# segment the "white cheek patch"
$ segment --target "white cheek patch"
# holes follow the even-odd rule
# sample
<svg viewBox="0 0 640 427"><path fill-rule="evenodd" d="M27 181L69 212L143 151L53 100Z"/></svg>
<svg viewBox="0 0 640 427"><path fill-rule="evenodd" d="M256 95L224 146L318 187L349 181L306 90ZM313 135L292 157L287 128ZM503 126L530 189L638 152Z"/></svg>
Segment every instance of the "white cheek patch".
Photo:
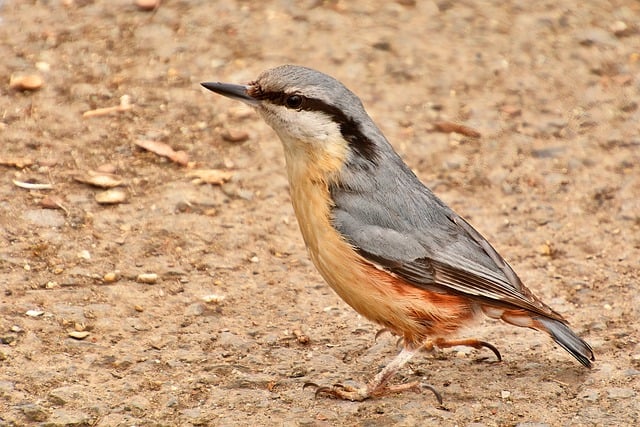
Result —
<svg viewBox="0 0 640 427"><path fill-rule="evenodd" d="M259 111L267 123L280 135L287 135L287 139L292 140L297 140L304 143L313 144L329 140L335 140L342 137L338 124L325 114L317 111L301 111L288 109L283 106L263 106Z"/></svg>

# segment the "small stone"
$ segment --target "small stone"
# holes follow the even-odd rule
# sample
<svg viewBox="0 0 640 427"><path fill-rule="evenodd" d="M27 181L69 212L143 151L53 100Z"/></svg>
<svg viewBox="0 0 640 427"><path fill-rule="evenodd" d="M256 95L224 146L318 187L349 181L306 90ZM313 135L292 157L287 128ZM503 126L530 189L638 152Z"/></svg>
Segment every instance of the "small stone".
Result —
<svg viewBox="0 0 640 427"><path fill-rule="evenodd" d="M45 425L48 427L67 427L82 426L89 425L90 418L87 414L80 412L75 412L58 409L54 410L52 414L48 420Z"/></svg>
<svg viewBox="0 0 640 427"><path fill-rule="evenodd" d="M17 338L13 335L3 335L1 336L0 337L0 344L3 344L7 345L13 343L16 339Z"/></svg>
<svg viewBox="0 0 640 427"><path fill-rule="evenodd" d="M13 325L10 330L15 333L19 333L23 332L23 329L17 325Z"/></svg>
<svg viewBox="0 0 640 427"><path fill-rule="evenodd" d="M154 273L142 273L137 276L136 280L138 283L153 284L157 283L158 279L158 275Z"/></svg>
<svg viewBox="0 0 640 427"><path fill-rule="evenodd" d="M592 389L585 389L580 395L581 398L585 400L590 402L594 402L598 400L600 394L599 391Z"/></svg>
<svg viewBox="0 0 640 427"><path fill-rule="evenodd" d="M210 294L211 295L206 295L202 297L202 300L207 303L216 303L214 304L220 303L224 301L225 297L224 295Z"/></svg>
<svg viewBox="0 0 640 427"><path fill-rule="evenodd" d="M81 250L77 255L77 257L85 260L89 260L91 259L91 255L89 251L87 250Z"/></svg>
<svg viewBox="0 0 640 427"><path fill-rule="evenodd" d="M0 396L4 396L14 392L15 388L15 383L8 381L0 380Z"/></svg>
<svg viewBox="0 0 640 427"><path fill-rule="evenodd" d="M100 204L117 204L126 201L127 197L127 193L123 190L117 188L113 188L96 194L94 199Z"/></svg>
<svg viewBox="0 0 640 427"><path fill-rule="evenodd" d="M48 414L45 408L37 404L31 403L27 403L29 404L21 405L20 409L28 420L31 421L40 422L44 421L48 418Z"/></svg>
<svg viewBox="0 0 640 427"><path fill-rule="evenodd" d="M504 391L501 391L501 398L504 399L509 399L511 395L511 392L506 390L502 390Z"/></svg>
<svg viewBox="0 0 640 427"><path fill-rule="evenodd" d="M614 23L610 25L610 31L617 37L623 37L629 35L633 32L625 22L619 20L614 22Z"/></svg>
<svg viewBox="0 0 640 427"><path fill-rule="evenodd" d="M186 316L199 316L203 314L205 312L206 308L202 303L193 303L186 308L184 314Z"/></svg>
<svg viewBox="0 0 640 427"><path fill-rule="evenodd" d="M250 258L250 262L254 263L258 263L259 262L259 258L256 256L254 256Z"/></svg>
<svg viewBox="0 0 640 427"><path fill-rule="evenodd" d="M613 387L615 388L610 388L608 391L608 397L611 399L624 399L634 397L636 393L633 389L629 388L621 388Z"/></svg>
<svg viewBox="0 0 640 427"><path fill-rule="evenodd" d="M35 63L35 67L40 71L44 73L46 73L50 71L51 67L49 63L42 61L40 61Z"/></svg>
<svg viewBox="0 0 640 427"><path fill-rule="evenodd" d="M81 331L75 330L68 333L69 337L79 340L82 340L86 338L90 335L90 333L86 331Z"/></svg>
<svg viewBox="0 0 640 427"><path fill-rule="evenodd" d="M106 273L103 277L103 281L106 283L113 283L119 280L119 276L118 272L113 271L115 272L110 272Z"/></svg>
<svg viewBox="0 0 640 427"><path fill-rule="evenodd" d="M247 132L243 131L239 131L225 130L221 135L224 140L228 142L232 142L237 143L243 142L249 139L249 135Z"/></svg>
<svg viewBox="0 0 640 427"><path fill-rule="evenodd" d="M156 9L159 6L160 0L135 0L135 4L138 8L139 9L143 11L152 11Z"/></svg>
<svg viewBox="0 0 640 427"><path fill-rule="evenodd" d="M45 284L45 288L48 289L53 289L59 287L59 283L55 281L49 281Z"/></svg>
<svg viewBox="0 0 640 427"><path fill-rule="evenodd" d="M182 416L190 420L190 424L195 425L202 425L201 422L202 413L200 408L188 408L181 411Z"/></svg>
<svg viewBox="0 0 640 427"><path fill-rule="evenodd" d="M44 83L44 81L42 77L38 75L24 75L22 76L11 76L9 86L12 89L26 91L32 91L40 89Z"/></svg>
<svg viewBox="0 0 640 427"><path fill-rule="evenodd" d="M88 391L84 387L77 385L71 385L69 386L65 386L54 389L49 392L48 397L49 401L50 401L56 405L64 405L71 402L76 401L82 398Z"/></svg>
<svg viewBox="0 0 640 427"><path fill-rule="evenodd" d="M36 310L28 310L25 314L30 317L38 317L43 315L44 313L44 311Z"/></svg>

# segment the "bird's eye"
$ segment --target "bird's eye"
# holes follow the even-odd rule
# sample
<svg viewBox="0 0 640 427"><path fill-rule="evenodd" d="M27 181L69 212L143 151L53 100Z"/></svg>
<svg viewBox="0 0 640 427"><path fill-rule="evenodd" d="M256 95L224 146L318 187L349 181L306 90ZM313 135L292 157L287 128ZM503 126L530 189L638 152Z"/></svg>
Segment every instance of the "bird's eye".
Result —
<svg viewBox="0 0 640 427"><path fill-rule="evenodd" d="M293 94L294 95L290 95L285 98L285 103L286 107L293 109L295 109L300 108L302 104L304 99L301 95Z"/></svg>

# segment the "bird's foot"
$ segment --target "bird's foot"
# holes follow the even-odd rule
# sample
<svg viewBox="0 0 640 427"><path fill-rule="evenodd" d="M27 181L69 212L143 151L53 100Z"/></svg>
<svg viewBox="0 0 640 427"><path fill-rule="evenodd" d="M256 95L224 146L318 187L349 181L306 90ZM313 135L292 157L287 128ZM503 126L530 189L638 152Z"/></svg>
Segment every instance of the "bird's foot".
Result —
<svg viewBox="0 0 640 427"><path fill-rule="evenodd" d="M356 387L340 384L335 384L332 386L319 386L314 383L306 383L303 387L316 387L315 396L317 397L322 395L344 400L355 401L363 401L370 398L380 397L385 395L401 393L407 391L412 391L417 393L421 393L423 389L428 389L434 394L440 406L443 402L441 394L432 386L428 384L422 384L418 382L411 382L409 383L394 385L387 385L381 384L376 386L371 384L363 387Z"/></svg>

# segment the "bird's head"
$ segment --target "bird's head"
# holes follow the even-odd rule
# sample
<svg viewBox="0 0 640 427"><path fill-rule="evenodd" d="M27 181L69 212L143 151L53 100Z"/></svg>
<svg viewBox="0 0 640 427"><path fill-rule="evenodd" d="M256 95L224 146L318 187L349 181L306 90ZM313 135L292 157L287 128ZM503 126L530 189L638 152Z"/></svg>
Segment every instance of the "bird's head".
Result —
<svg viewBox="0 0 640 427"><path fill-rule="evenodd" d="M313 152L325 152L343 157L342 162L355 160L375 162L377 156L375 139L381 135L365 111L359 98L337 80L323 73L301 66L285 65L265 71L254 81L246 85L213 82L201 83L205 88L222 95L241 101L254 107L267 123L277 132L287 151L302 149Z"/></svg>

